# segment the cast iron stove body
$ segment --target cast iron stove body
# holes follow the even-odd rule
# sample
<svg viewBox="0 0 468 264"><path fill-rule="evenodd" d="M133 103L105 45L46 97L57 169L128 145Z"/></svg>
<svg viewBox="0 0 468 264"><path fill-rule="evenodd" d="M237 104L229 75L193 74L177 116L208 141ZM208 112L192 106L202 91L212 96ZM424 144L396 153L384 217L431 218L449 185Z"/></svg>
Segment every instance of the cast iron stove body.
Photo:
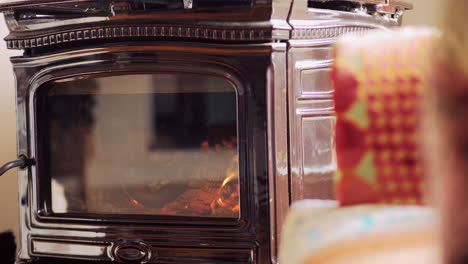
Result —
<svg viewBox="0 0 468 264"><path fill-rule="evenodd" d="M0 4L10 30L6 40L9 48L25 50L23 56L12 58L17 84L18 154L28 161L25 168L19 170L19 184L21 247L17 263L120 263L275 263L283 219L291 202L303 198L333 198L331 178L336 166L334 151L334 125L332 93L328 79L332 51L330 46L337 37L348 32L361 32L398 26L403 12L411 7L401 1L375 0L338 1L274 0L129 0L125 1L89 0L15 0Z"/></svg>

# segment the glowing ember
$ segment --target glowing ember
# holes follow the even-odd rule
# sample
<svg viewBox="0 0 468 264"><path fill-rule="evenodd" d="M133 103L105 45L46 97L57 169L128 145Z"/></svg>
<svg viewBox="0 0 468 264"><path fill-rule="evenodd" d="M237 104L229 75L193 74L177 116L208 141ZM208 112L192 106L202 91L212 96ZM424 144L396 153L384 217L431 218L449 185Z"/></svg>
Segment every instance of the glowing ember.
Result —
<svg viewBox="0 0 468 264"><path fill-rule="evenodd" d="M175 184L170 182L165 184L170 189L165 193L169 197L174 194L174 198L163 204L159 207L148 206L140 201L133 198L129 194L131 204L135 206L146 206L148 213L172 215L203 216L238 217L240 212L239 197L239 175L238 156L236 153L230 161L226 161L225 177L220 179L219 175L213 175L209 177L209 181L190 182L186 185ZM230 150L237 147L237 140L234 136L231 140L223 140L219 143L211 144L208 140L201 142L200 147L203 151L214 152L213 155L220 155L215 152ZM162 195L162 188L157 192ZM176 193L176 189L182 190Z"/></svg>

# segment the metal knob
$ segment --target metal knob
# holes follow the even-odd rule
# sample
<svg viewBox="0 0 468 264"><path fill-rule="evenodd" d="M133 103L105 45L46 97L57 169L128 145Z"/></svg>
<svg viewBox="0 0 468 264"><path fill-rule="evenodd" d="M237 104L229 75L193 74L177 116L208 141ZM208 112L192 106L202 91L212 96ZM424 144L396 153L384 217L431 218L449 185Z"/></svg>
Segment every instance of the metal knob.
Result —
<svg viewBox="0 0 468 264"><path fill-rule="evenodd" d="M137 243L125 242L120 244L119 244L114 248L113 253L116 260L123 263L146 263L150 259L151 255L151 251L150 247L142 243Z"/></svg>

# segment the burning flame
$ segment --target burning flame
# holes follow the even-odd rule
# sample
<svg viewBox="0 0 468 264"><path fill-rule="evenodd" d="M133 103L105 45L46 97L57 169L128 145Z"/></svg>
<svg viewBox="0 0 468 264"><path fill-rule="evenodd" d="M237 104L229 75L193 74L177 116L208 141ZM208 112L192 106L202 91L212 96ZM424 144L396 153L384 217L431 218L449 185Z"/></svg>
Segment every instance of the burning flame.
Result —
<svg viewBox="0 0 468 264"><path fill-rule="evenodd" d="M186 189L176 196L174 200L167 203L159 208L148 206L132 196L126 188L122 188L133 208L145 208L145 210L154 210L153 212L157 213L177 215L216 216L229 217L234 216L238 216L240 211L239 188L239 154L235 154L231 151L237 147L237 137L230 138L214 142L206 140L200 144L200 148L204 151L212 153L206 157L219 154L215 152L223 152L222 155L229 153L233 153L232 159L224 160L219 166L226 169L212 174L204 183L186 187Z"/></svg>
<svg viewBox="0 0 468 264"><path fill-rule="evenodd" d="M221 186L222 189L225 185L226 185L231 181L237 178L238 175L235 173L231 172L224 180Z"/></svg>
<svg viewBox="0 0 468 264"><path fill-rule="evenodd" d="M211 204L211 209L215 215L218 210L223 209L228 210L236 214L238 214L240 210L239 199L239 186L238 159L238 155L235 155L232 160L231 166L227 169L226 174L227 175L224 179L218 191L218 198L214 200ZM227 147L231 148L235 147L237 142L231 142L223 140L223 145Z"/></svg>

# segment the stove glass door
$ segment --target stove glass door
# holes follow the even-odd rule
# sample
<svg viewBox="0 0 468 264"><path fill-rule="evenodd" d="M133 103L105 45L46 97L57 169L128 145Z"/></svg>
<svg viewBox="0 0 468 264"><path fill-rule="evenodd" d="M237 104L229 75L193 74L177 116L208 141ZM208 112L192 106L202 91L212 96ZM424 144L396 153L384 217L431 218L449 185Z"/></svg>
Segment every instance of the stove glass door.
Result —
<svg viewBox="0 0 468 264"><path fill-rule="evenodd" d="M50 214L107 215L155 215L239 218L239 174L237 136L237 96L235 87L227 80L214 76L190 74L136 74L129 75L74 79L49 82L40 87L36 96L39 169L41 191L50 193L45 204Z"/></svg>

